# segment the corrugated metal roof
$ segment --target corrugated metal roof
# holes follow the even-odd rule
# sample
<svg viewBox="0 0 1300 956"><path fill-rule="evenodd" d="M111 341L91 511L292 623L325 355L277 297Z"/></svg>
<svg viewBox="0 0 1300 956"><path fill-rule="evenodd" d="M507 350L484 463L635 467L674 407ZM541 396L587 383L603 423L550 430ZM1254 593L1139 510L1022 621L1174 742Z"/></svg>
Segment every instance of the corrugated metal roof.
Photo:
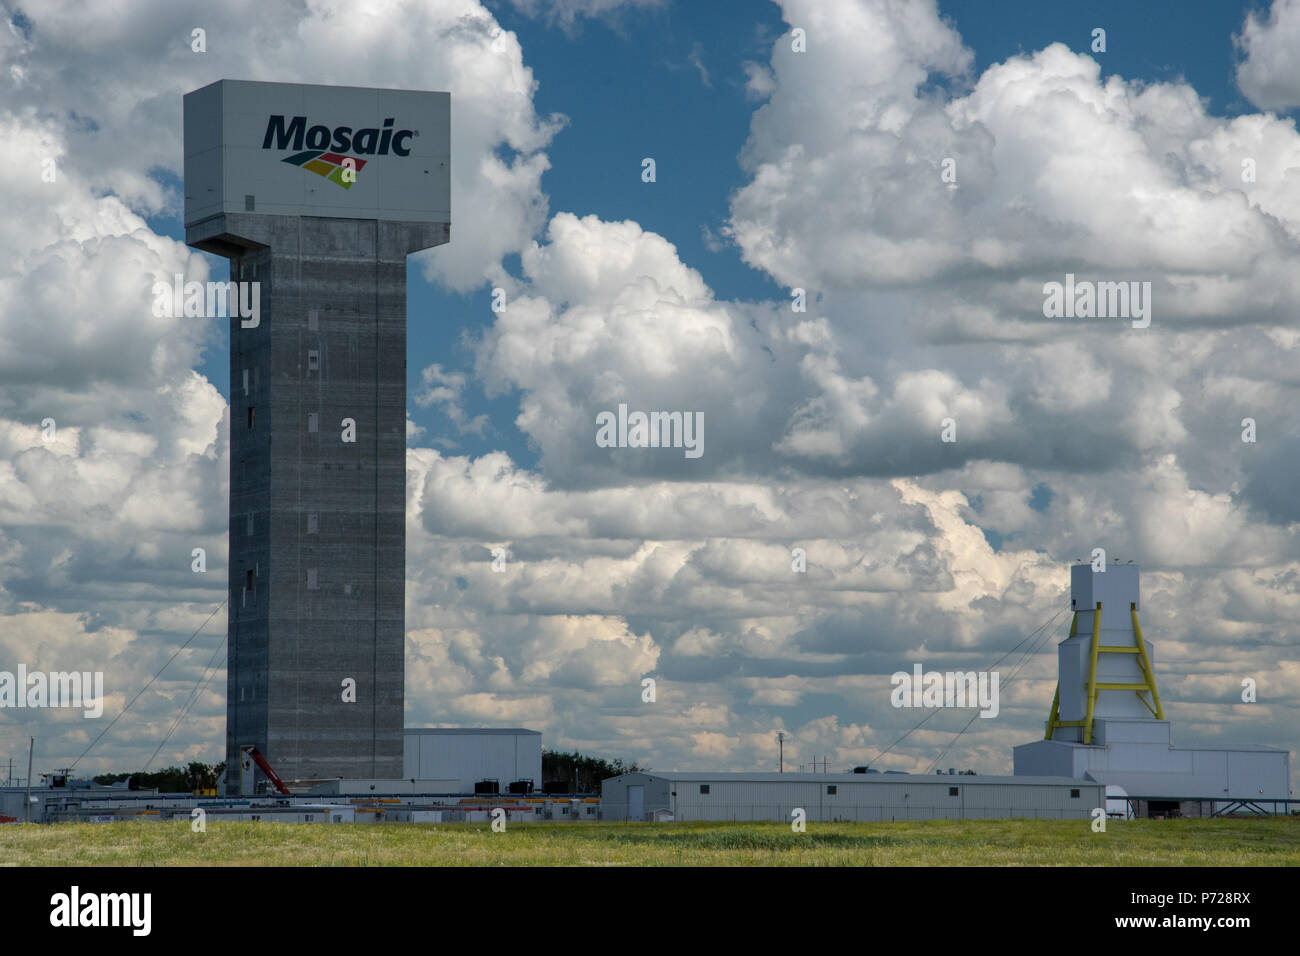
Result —
<svg viewBox="0 0 1300 956"><path fill-rule="evenodd" d="M470 734L487 735L541 735L541 732L522 728L409 728L404 728L404 734L438 734L453 735L457 734L466 735Z"/></svg>
<svg viewBox="0 0 1300 956"><path fill-rule="evenodd" d="M721 773L658 771L638 771L646 776L657 777L673 781L733 783L755 782L820 783L861 783L878 784L897 783L920 784L928 783L952 785L959 784L1074 786L1094 784L1094 781L1065 777L1037 776L1003 776L881 773L875 774L840 773Z"/></svg>

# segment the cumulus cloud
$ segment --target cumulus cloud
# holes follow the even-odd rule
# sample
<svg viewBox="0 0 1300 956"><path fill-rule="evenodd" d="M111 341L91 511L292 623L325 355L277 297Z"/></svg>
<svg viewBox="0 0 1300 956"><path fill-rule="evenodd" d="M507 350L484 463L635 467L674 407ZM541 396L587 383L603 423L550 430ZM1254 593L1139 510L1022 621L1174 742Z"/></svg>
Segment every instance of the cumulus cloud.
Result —
<svg viewBox="0 0 1300 956"><path fill-rule="evenodd" d="M559 25L568 32L572 32L581 18L602 19L616 26L620 24L624 16L631 11L643 11L663 9L669 0L510 0L513 6L529 17L543 17L550 23Z"/></svg>
<svg viewBox="0 0 1300 956"><path fill-rule="evenodd" d="M1073 272L1083 279L1152 281L1158 322L1228 326L1246 321L1290 322L1287 304L1299 290L1294 268L1300 217L1292 182L1300 169L1300 138L1291 124L1265 115L1229 120L1208 116L1194 90L1184 84L1144 84L1114 76L1102 81L1096 60L1057 44L992 65L960 96L934 91L931 77L964 78L971 54L930 2L907 6L790 0L782 5L788 21L806 24L818 53L795 54L780 40L773 49L776 89L755 115L743 157L751 179L734 194L729 229L747 261L785 286L849 292L900 284L925 292L912 325L933 336L992 338L984 309L1019 336L1035 334L1015 322L1042 326L1043 284ZM877 54L858 69L859 37L869 32ZM1255 163L1255 182L1242 175L1242 159Z"/></svg>
<svg viewBox="0 0 1300 956"><path fill-rule="evenodd" d="M460 433L482 433L489 423L488 417L484 414L469 416L463 408L463 393L467 383L466 373L445 371L440 363L436 363L421 370L421 388L414 396L415 403L421 407L439 406ZM412 428L408 426L408 435L412 434Z"/></svg>
<svg viewBox="0 0 1300 956"><path fill-rule="evenodd" d="M1300 3L1295 0L1274 0L1265 18L1256 10L1248 11L1242 33L1233 39L1243 58L1237 68L1236 78L1239 89L1255 105L1264 110L1286 111L1300 105Z"/></svg>

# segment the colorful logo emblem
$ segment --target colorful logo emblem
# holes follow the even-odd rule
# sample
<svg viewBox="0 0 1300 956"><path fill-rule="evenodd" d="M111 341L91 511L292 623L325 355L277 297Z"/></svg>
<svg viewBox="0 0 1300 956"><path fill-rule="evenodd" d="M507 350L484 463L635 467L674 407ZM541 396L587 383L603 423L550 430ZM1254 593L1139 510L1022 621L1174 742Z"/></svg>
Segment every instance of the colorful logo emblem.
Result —
<svg viewBox="0 0 1300 956"><path fill-rule="evenodd" d="M349 191L355 181L357 175L366 164L366 160L321 150L308 150L283 158L282 162L293 164L321 176ZM350 169L350 175L344 175Z"/></svg>
<svg viewBox="0 0 1300 956"><path fill-rule="evenodd" d="M310 171L348 190L367 161L348 154L389 156L405 157L410 155L409 140L417 134L414 130L394 128L395 118L385 118L381 127L358 129L346 126L332 128L322 125L307 126L307 116L295 116L287 122L284 114L274 114L269 117L261 149L293 150L294 154L283 158L282 161Z"/></svg>

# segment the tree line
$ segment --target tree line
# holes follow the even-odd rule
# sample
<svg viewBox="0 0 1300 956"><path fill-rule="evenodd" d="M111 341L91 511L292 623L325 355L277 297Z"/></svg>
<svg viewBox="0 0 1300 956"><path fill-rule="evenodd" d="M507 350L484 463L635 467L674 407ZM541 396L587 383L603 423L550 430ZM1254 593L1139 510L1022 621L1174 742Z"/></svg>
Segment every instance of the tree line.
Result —
<svg viewBox="0 0 1300 956"><path fill-rule="evenodd" d="M543 788L548 784L568 784L564 788L567 792L590 793L599 793L601 780L625 773L648 770L634 763L626 764L620 757L611 761L574 752L543 751L542 758Z"/></svg>
<svg viewBox="0 0 1300 956"><path fill-rule="evenodd" d="M191 793L196 790L215 789L217 782L225 768L225 762L211 765L198 762L190 762L187 767L172 766L155 772L114 773L95 776L92 781L101 785L110 785L129 780L129 789L155 789L161 793Z"/></svg>

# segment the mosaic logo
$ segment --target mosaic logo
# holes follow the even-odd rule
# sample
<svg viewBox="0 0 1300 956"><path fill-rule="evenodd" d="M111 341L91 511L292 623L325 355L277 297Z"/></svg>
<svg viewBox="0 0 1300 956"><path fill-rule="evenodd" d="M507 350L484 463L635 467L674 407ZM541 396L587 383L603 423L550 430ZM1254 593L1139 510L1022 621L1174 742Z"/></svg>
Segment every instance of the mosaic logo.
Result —
<svg viewBox="0 0 1300 956"><path fill-rule="evenodd" d="M345 189L350 189L360 171L368 162L362 156L385 155L410 156L409 139L416 134L410 129L394 129L395 118L384 118L382 128L366 128L355 130L347 125L332 128L322 125L307 126L307 116L294 116L287 124L285 115L270 115L262 147L266 149L294 150L294 154L283 158L282 162L292 164L321 176Z"/></svg>
<svg viewBox="0 0 1300 956"><path fill-rule="evenodd" d="M356 174L365 165L366 161L332 152L316 151L306 151L284 158L282 162L293 164L321 176L345 189L350 189L356 178Z"/></svg>

